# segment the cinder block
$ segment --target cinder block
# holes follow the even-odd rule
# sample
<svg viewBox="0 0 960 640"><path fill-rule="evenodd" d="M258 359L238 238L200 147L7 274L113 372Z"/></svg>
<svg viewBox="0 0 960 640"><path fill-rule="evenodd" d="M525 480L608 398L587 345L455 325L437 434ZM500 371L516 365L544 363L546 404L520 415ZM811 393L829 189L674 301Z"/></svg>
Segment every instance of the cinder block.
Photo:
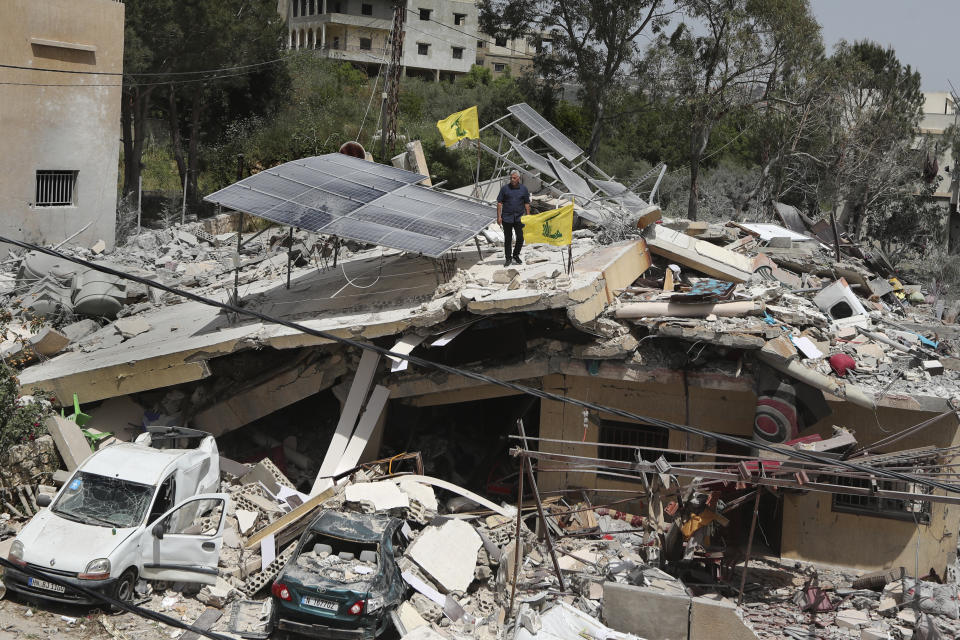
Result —
<svg viewBox="0 0 960 640"><path fill-rule="evenodd" d="M690 640L689 629L691 598L685 595L667 592L659 589L629 585L611 582L605 582L603 586L603 622L617 631L634 634L652 640ZM724 636L714 634L713 638L719 638Z"/></svg>
<svg viewBox="0 0 960 640"><path fill-rule="evenodd" d="M689 636L690 640L712 640L722 638L726 640L757 640L757 636L744 622L738 615L736 605L728 600L717 600L701 597L694 597L691 601L690 629Z"/></svg>

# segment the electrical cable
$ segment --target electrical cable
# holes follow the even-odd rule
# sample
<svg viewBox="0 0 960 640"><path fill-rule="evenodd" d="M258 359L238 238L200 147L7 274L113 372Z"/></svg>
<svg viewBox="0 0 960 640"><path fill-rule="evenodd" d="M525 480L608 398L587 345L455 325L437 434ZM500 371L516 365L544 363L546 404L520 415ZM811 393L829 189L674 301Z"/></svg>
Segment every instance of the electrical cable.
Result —
<svg viewBox="0 0 960 640"><path fill-rule="evenodd" d="M118 278L135 282L235 314L252 317L262 321L286 327L302 333L359 349L371 351L393 359L405 360L414 365L497 386L530 396L621 417L628 420L750 448L756 448L803 461L828 464L878 476L939 489L948 493L960 494L960 484L947 484L912 475L823 456L799 450L785 450L768 443L710 431L688 425L684 425L566 396L489 376L485 374L444 364L408 354L395 352L372 343L367 343L303 325L299 323L274 317L264 313L211 299L152 280L114 269L44 247L22 241L0 236L0 242L63 259Z"/></svg>
<svg viewBox="0 0 960 640"><path fill-rule="evenodd" d="M233 637L207 630L185 623L178 619L137 605L119 600L98 591L79 585L67 582L54 574L49 574L29 566L20 566L10 561L4 557L0 557L0 566L12 569L82 594L88 598L101 602L130 613L183 630L192 632L214 640L233 640Z"/></svg>
<svg viewBox="0 0 960 640"><path fill-rule="evenodd" d="M69 70L4 64L0 64L0 68L68 74L141 77L188 75L196 75L238 70L270 65L284 61L286 57L280 57L272 60L244 65L203 70L189 71L147 72L136 73L92 71Z"/></svg>

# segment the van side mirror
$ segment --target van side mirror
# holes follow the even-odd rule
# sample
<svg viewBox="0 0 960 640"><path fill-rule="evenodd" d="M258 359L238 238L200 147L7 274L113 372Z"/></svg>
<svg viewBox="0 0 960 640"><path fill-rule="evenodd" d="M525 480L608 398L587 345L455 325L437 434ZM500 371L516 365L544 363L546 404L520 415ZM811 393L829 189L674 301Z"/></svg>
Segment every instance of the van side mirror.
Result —
<svg viewBox="0 0 960 640"><path fill-rule="evenodd" d="M36 498L36 502L39 507L48 507L52 502L52 497L48 494L38 494Z"/></svg>
<svg viewBox="0 0 960 640"><path fill-rule="evenodd" d="M153 536L160 540L162 540L164 536L164 526L162 522L159 522L153 526L152 531Z"/></svg>

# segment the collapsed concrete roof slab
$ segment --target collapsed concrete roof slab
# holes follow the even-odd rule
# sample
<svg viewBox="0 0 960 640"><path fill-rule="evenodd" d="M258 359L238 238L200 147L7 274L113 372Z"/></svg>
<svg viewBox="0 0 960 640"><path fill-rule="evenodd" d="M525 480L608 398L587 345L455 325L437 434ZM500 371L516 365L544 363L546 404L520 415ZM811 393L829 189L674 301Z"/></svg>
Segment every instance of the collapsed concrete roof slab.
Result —
<svg viewBox="0 0 960 640"><path fill-rule="evenodd" d="M433 327L464 307L477 314L569 308L582 323L595 319L608 305L604 276L616 277L617 282L638 277L644 260L636 258L635 244L614 249L579 240L574 246L575 270L571 278L562 275L561 251L540 247L534 252L548 256L546 262L518 265L518 280L528 283L513 290L510 283L494 282L501 256L488 252L482 261L473 249L456 253L457 276L438 288L436 263L425 258L378 249L363 251L340 262L339 268L320 271L310 268L295 271L288 290L281 276L251 282L240 290L246 308L345 337L368 339L398 334L410 328ZM152 328L111 346L70 352L24 370L19 377L23 390L42 389L65 405L76 392L83 403L201 380L211 375L207 361L249 348L291 349L324 344L330 341L280 325L242 319L233 325L230 317L215 308L193 301L152 309L139 314ZM199 290L201 294L222 300L226 297L223 285ZM596 252L606 256L584 262L590 267L578 273L576 261ZM541 281L548 276L552 283L545 288ZM351 288L349 282L366 288Z"/></svg>

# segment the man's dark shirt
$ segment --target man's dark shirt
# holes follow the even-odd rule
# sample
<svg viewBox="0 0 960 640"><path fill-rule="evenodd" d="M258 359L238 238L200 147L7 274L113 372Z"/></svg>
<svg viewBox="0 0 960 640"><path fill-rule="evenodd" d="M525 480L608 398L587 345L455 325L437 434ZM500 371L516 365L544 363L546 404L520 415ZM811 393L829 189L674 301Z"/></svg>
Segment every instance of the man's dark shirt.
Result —
<svg viewBox="0 0 960 640"><path fill-rule="evenodd" d="M501 189L497 198L497 202L502 204L501 216L503 221L507 223L519 223L521 216L526 215L525 204L530 204L530 192L522 183L513 188L512 183L506 183Z"/></svg>

